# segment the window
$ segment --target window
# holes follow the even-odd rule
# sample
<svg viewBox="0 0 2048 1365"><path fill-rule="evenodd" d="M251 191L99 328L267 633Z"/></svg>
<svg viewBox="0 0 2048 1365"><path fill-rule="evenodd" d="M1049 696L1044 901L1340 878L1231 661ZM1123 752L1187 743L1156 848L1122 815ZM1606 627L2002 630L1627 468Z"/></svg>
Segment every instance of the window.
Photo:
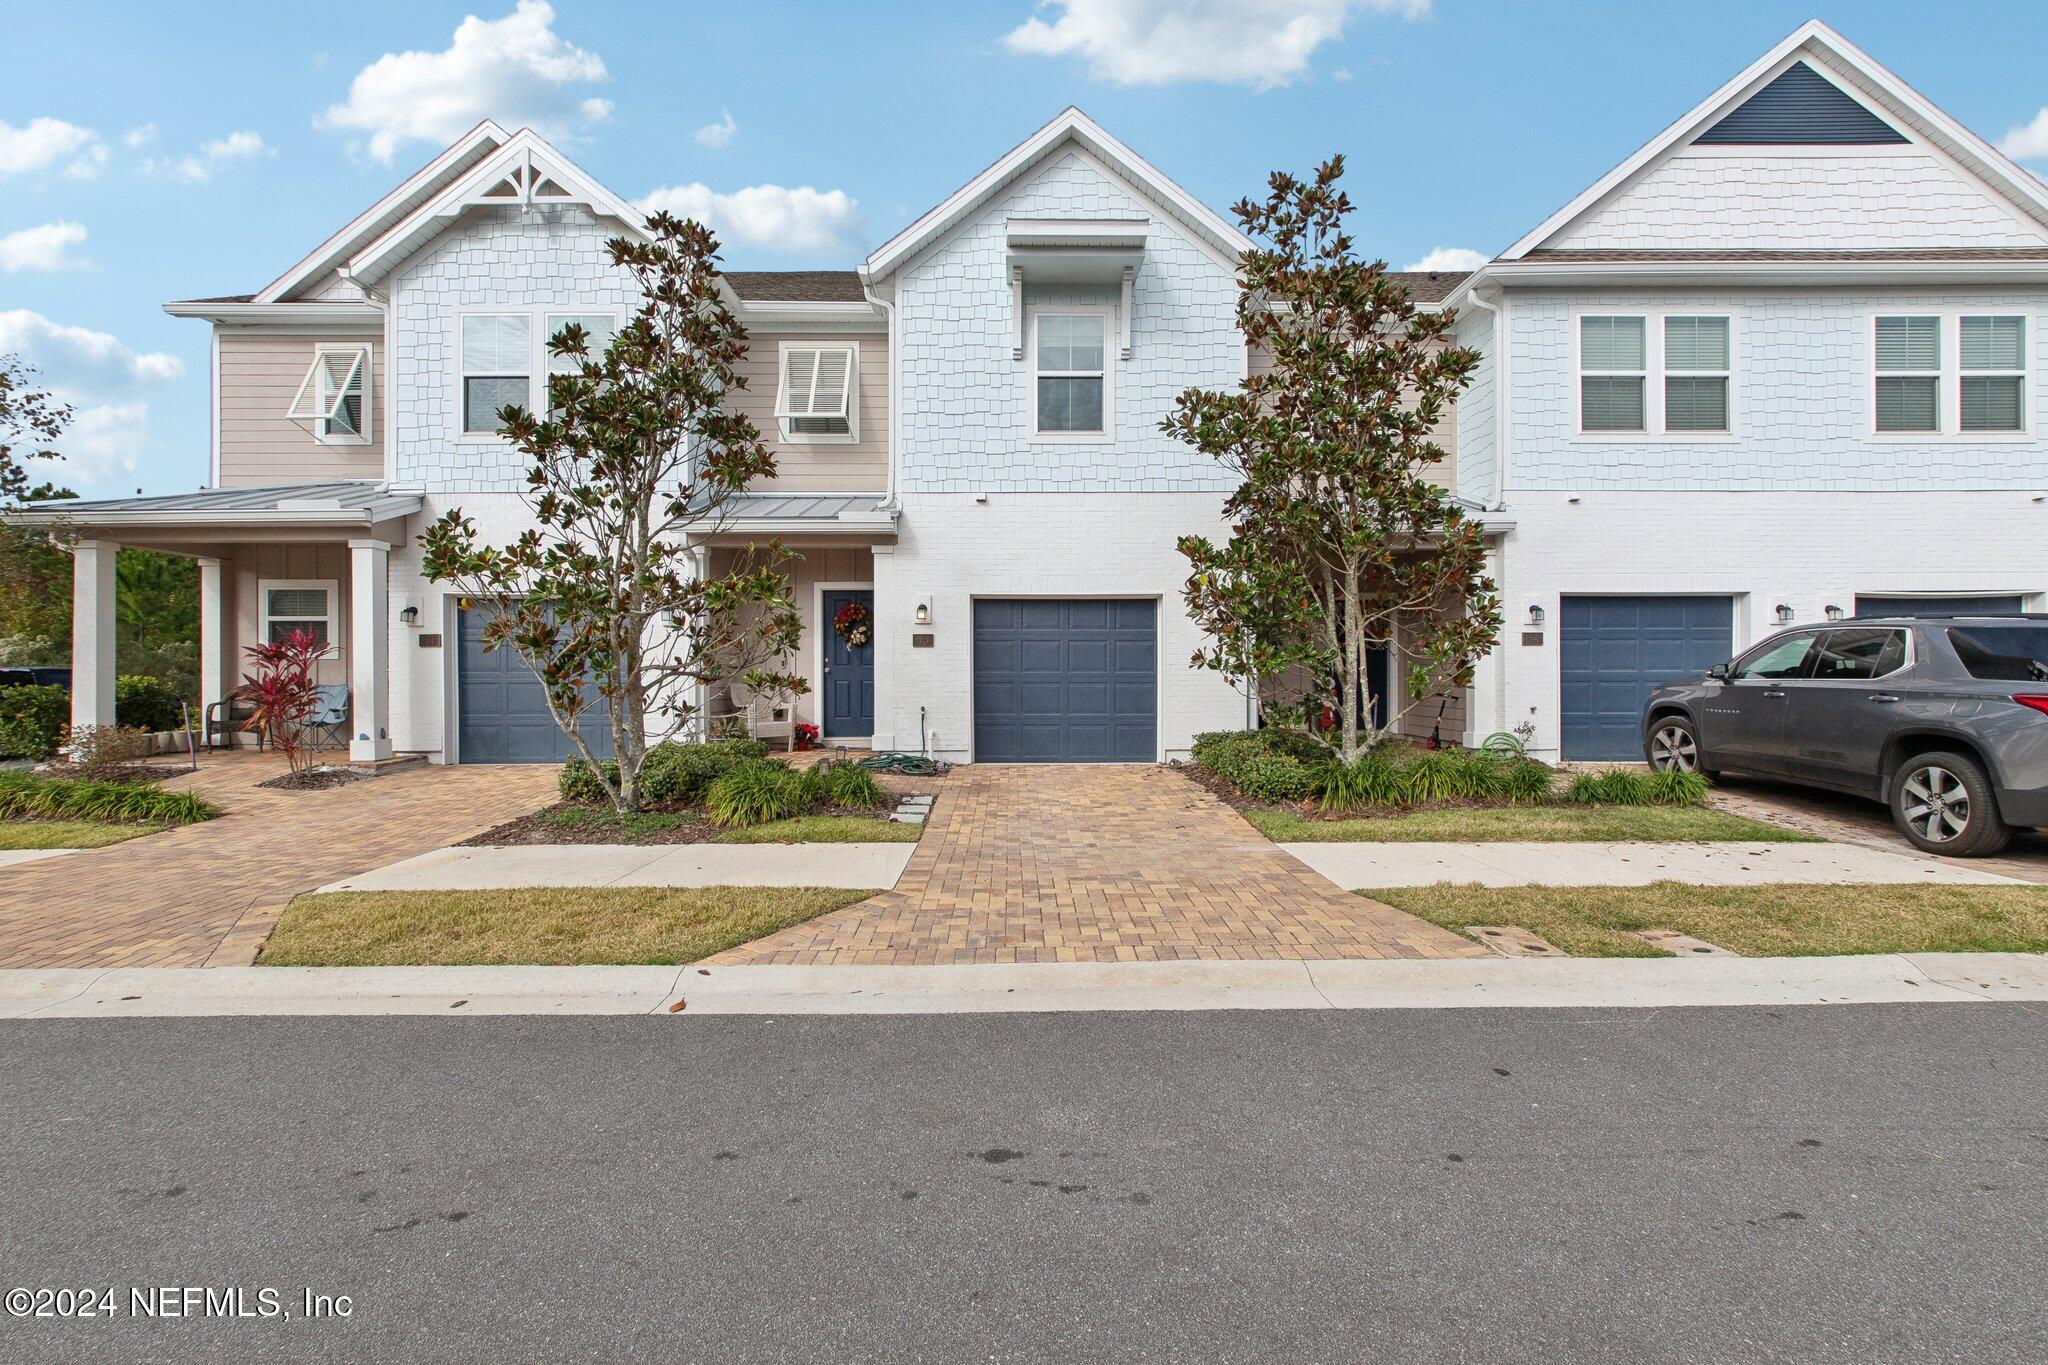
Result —
<svg viewBox="0 0 2048 1365"><path fill-rule="evenodd" d="M1664 318L1665 401L1664 429L1669 432L1729 432L1730 318L1707 316L1673 316Z"/></svg>
<svg viewBox="0 0 2048 1365"><path fill-rule="evenodd" d="M1947 636L1971 677L1991 680L2038 683L2048 682L2048 626L2033 624L1977 625L1950 628Z"/></svg>
<svg viewBox="0 0 2048 1365"><path fill-rule="evenodd" d="M1815 661L1811 676L1815 681L1866 681L1882 677L1901 669L1906 661L1906 631L1894 628L1855 628L1830 631L1822 637L1814 653Z"/></svg>
<svg viewBox="0 0 2048 1365"><path fill-rule="evenodd" d="M858 439L858 347L849 344L813 345L785 343L781 346L776 413L784 439L793 442L852 442Z"/></svg>
<svg viewBox="0 0 2048 1365"><path fill-rule="evenodd" d="M1646 430L1647 319L1642 317L1586 317L1580 318L1580 388L1581 430L1588 432L1641 432Z"/></svg>
<svg viewBox="0 0 2048 1365"><path fill-rule="evenodd" d="M336 584L332 581L289 581L267 580L259 584L259 598L261 605L260 637L267 642L277 642L288 638L295 631L303 631L323 645L331 646L334 636L334 607Z"/></svg>
<svg viewBox="0 0 2048 1365"><path fill-rule="evenodd" d="M506 406L530 406L532 402L533 348L532 319L524 314L477 313L461 317L460 358L462 431L470 434L495 433L503 429L498 412Z"/></svg>
<svg viewBox="0 0 2048 1365"><path fill-rule="evenodd" d="M1875 406L1877 432L1935 432L1940 429L1941 319L1935 316L1879 316L1875 324L1876 389Z"/></svg>
<svg viewBox="0 0 2048 1365"><path fill-rule="evenodd" d="M1034 433L1041 435L1066 436L1097 435L1107 433L1108 377L1105 361L1108 318L1107 311L1087 313L1039 313L1034 316Z"/></svg>
<svg viewBox="0 0 2048 1365"><path fill-rule="evenodd" d="M550 348L554 340L563 330L572 325L580 326L585 333L586 357L590 360L601 360L616 331L618 321L612 314L550 313L545 318L543 340L545 361L544 370L547 375L579 373L581 361L571 357L554 355ZM554 412L552 397L544 394L550 414Z"/></svg>
<svg viewBox="0 0 2048 1365"><path fill-rule="evenodd" d="M363 444L369 442L370 347L358 344L337 345L321 343L315 345L314 358L285 416L308 429L321 444Z"/></svg>
<svg viewBox="0 0 2048 1365"><path fill-rule="evenodd" d="M1959 319L1960 395L1959 411L1961 431L2018 432L2024 430L2023 401L2025 382L2025 319L2019 316L1965 316Z"/></svg>
<svg viewBox="0 0 2048 1365"><path fill-rule="evenodd" d="M1799 634L1767 642L1738 663L1731 676L1737 679L1782 680L1801 677L1805 673L1810 649L1816 638L1813 634Z"/></svg>

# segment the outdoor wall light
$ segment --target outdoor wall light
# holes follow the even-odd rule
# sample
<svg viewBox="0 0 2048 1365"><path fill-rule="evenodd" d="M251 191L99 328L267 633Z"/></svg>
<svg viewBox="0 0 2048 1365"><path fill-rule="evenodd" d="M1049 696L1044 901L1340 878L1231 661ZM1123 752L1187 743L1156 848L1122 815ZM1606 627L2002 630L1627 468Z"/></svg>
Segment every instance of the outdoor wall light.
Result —
<svg viewBox="0 0 2048 1365"><path fill-rule="evenodd" d="M400 619L404 625L409 627L418 625L421 610L415 605L408 605L400 611Z"/></svg>
<svg viewBox="0 0 2048 1365"><path fill-rule="evenodd" d="M1824 611L1826 618L1831 621L1838 621L1844 618L1845 613L1843 608L1836 604L1831 603L1825 606Z"/></svg>
<svg viewBox="0 0 2048 1365"><path fill-rule="evenodd" d="M1780 624L1788 624L1792 622L1795 614L1791 606L1781 603L1776 606L1775 611L1776 620Z"/></svg>
<svg viewBox="0 0 2048 1365"><path fill-rule="evenodd" d="M1528 621L1531 626L1540 627L1544 624L1546 616L1545 610L1541 605L1533 604L1528 609Z"/></svg>
<svg viewBox="0 0 2048 1365"><path fill-rule="evenodd" d="M932 609L929 601L919 601L914 608L914 623L921 626L932 624Z"/></svg>

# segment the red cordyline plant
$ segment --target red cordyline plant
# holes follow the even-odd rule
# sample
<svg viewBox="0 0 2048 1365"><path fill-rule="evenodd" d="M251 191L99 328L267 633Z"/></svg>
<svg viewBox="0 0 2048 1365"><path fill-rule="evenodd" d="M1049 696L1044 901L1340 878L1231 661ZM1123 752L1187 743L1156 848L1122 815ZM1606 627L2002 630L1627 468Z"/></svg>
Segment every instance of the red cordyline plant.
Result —
<svg viewBox="0 0 2048 1365"><path fill-rule="evenodd" d="M295 630L285 638L248 647L245 651L254 667L243 677L243 694L256 708L243 728L259 734L284 755L291 773L303 772L311 759L301 744L305 723L318 706L318 689L313 677L314 664L327 647L309 633Z"/></svg>

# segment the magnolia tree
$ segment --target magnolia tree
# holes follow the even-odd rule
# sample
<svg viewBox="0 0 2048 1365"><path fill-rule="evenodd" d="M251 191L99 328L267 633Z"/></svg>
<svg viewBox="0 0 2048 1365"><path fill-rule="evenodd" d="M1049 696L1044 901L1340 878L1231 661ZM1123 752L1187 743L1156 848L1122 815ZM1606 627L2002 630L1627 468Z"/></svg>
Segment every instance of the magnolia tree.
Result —
<svg viewBox="0 0 2048 1365"><path fill-rule="evenodd" d="M1474 351L1448 344L1450 313L1422 314L1381 263L1360 260L1342 223L1353 205L1340 187L1342 156L1324 163L1309 182L1275 172L1265 202L1241 201L1233 212L1260 245L1242 258L1238 320L1248 345L1271 363L1234 390L1183 392L1163 429L1229 467L1240 481L1224 506L1231 533L1221 545L1190 535L1178 543L1192 567L1184 596L1209 641L1192 659L1248 690L1287 675L1318 680L1339 715L1332 748L1347 764L1376 741L1367 650L1376 644L1396 645L1408 664L1408 705L1469 685L1476 660L1492 647L1502 622L1479 527L1428 473L1446 457L1431 435L1478 362ZM1388 725L1406 709L1388 700Z"/></svg>
<svg viewBox="0 0 2048 1365"><path fill-rule="evenodd" d="M724 505L754 479L774 474L774 460L753 422L727 405L744 383L747 335L717 291L717 241L704 226L659 212L647 220L645 240L619 238L606 245L612 263L632 274L645 302L600 355L580 327L571 325L549 340L550 354L568 363L548 378L548 414L507 406L499 415L509 439L531 463L526 496L536 524L507 546L489 545L459 508L438 519L422 538L427 576L454 585L486 619L484 648L511 647L542 682L553 720L599 776L619 812L636 810L650 717L676 729L696 725L700 688L738 677L760 692L806 689L780 665L798 643L801 625L784 568L790 557L777 544L750 553L722 576L699 572L690 541L722 524ZM601 765L585 732L586 713L601 703L608 721L616 773Z"/></svg>

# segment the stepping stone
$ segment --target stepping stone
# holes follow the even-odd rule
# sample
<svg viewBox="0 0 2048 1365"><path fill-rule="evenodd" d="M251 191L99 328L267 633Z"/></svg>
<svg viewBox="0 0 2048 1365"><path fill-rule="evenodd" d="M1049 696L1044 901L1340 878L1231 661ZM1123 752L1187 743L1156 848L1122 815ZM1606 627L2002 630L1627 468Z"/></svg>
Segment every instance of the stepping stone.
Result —
<svg viewBox="0 0 2048 1365"><path fill-rule="evenodd" d="M1637 936L1657 947L1678 956L1702 955L1736 957L1740 955L1728 949L1677 931L1665 929L1650 929L1636 932Z"/></svg>
<svg viewBox="0 0 2048 1365"><path fill-rule="evenodd" d="M1567 956L1558 948L1533 932L1518 926L1488 926L1472 925L1467 929L1482 945L1501 956L1513 958L1551 957L1560 958Z"/></svg>

